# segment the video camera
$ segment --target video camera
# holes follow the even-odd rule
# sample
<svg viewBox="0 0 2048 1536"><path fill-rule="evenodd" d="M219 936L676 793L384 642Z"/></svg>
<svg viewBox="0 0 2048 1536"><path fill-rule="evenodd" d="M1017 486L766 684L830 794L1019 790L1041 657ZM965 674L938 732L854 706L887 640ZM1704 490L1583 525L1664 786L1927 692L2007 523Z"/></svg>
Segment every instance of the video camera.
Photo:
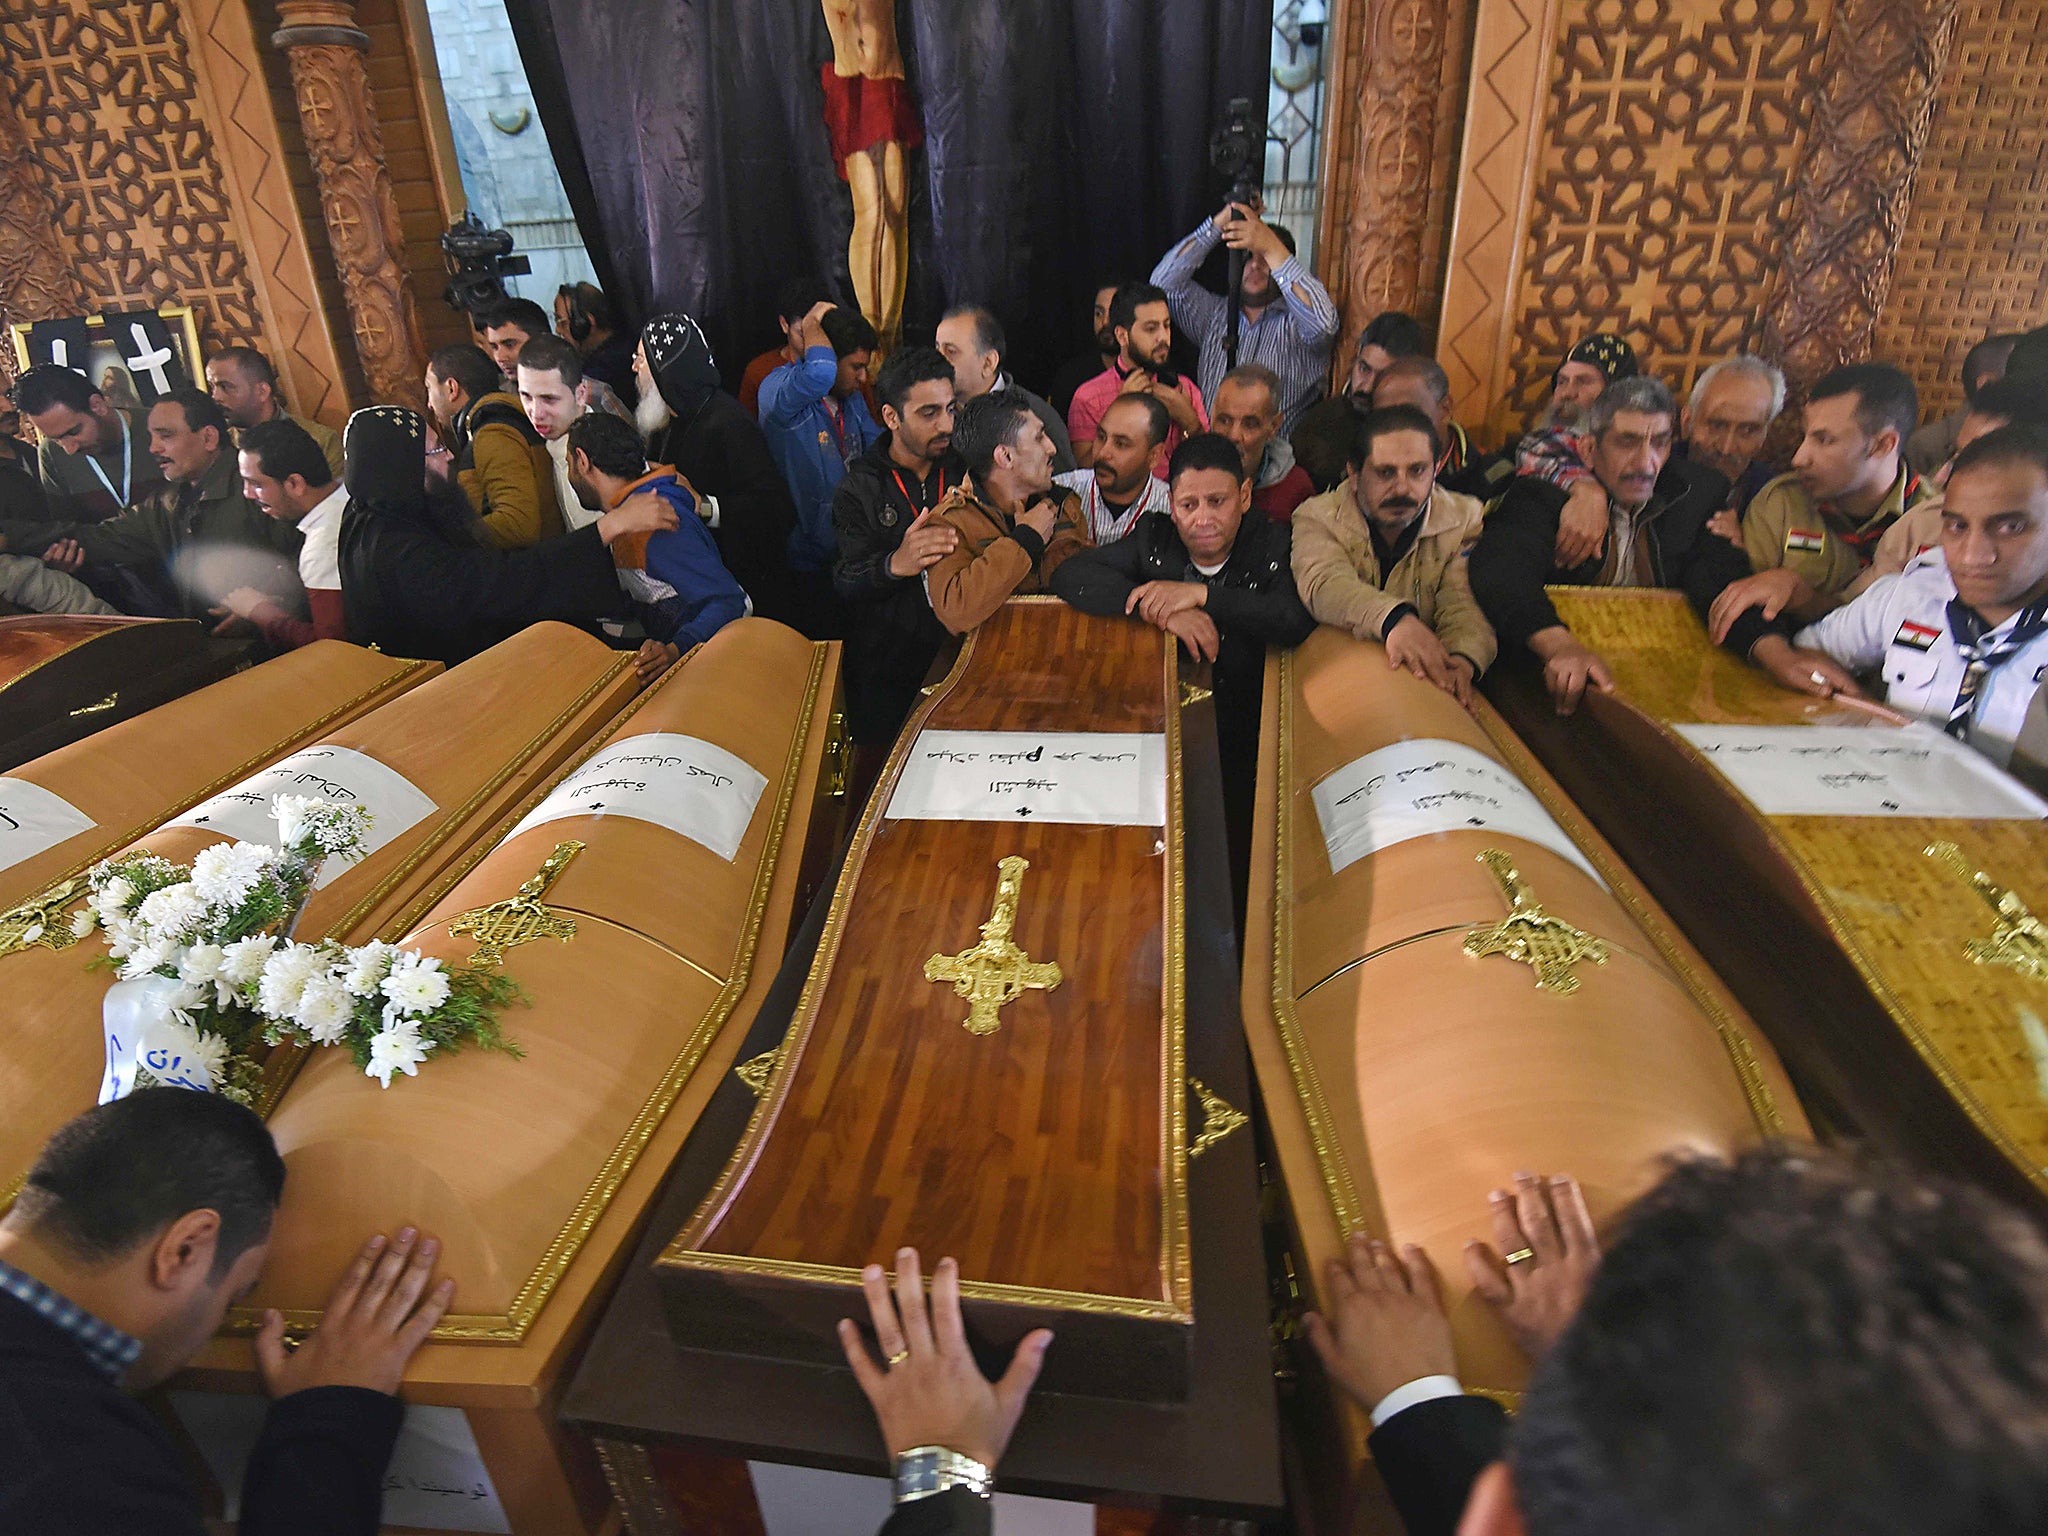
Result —
<svg viewBox="0 0 2048 1536"><path fill-rule="evenodd" d="M1258 196L1263 183L1263 160L1267 130L1261 115L1247 97L1230 99L1222 122L1212 133L1210 144L1210 164L1217 175L1230 183L1230 201L1249 203Z"/></svg>
<svg viewBox="0 0 2048 1536"><path fill-rule="evenodd" d="M475 316L505 299L504 278L530 274L531 264L527 257L513 255L514 239L508 230L487 228L472 210L444 232L439 241L451 276L442 296L449 307Z"/></svg>

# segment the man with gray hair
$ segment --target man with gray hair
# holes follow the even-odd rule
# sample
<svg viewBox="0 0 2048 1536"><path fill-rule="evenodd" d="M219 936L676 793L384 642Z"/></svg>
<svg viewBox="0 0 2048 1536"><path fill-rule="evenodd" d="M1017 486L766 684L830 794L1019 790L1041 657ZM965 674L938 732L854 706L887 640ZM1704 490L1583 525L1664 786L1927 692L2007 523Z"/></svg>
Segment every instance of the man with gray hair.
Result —
<svg viewBox="0 0 2048 1536"><path fill-rule="evenodd" d="M1262 363L1243 363L1220 378L1211 403L1211 429L1229 439L1239 451L1253 486L1252 510L1279 524L1290 521L1294 508L1314 494L1313 481L1297 463L1291 441L1280 435L1282 383L1278 374Z"/></svg>
<svg viewBox="0 0 2048 1536"><path fill-rule="evenodd" d="M960 407L985 394L1009 389L1024 398L1044 427L1055 448L1054 470L1057 475L1076 471L1078 464L1065 421L1043 398L1017 384L1006 368L1007 336L998 318L985 305L955 304L943 314L935 330L935 345L955 370L955 398Z"/></svg>
<svg viewBox="0 0 2048 1536"><path fill-rule="evenodd" d="M1682 441L1674 450L1674 457L1712 468L1731 483L1725 510L1737 519L1758 491L1774 477L1774 471L1758 460L1769 427L1783 409L1786 397L1786 379L1777 367L1753 355L1741 352L1712 364L1699 375L1679 419Z"/></svg>
<svg viewBox="0 0 2048 1536"><path fill-rule="evenodd" d="M1502 657L1511 660L1526 652L1543 665L1546 686L1560 713L1570 714L1589 685L1610 692L1614 681L1606 663L1566 628L1545 591L1546 583L1587 586L1676 588L1684 592L1703 619L1724 588L1748 574L1748 560L1738 548L1707 530L1707 522L1728 493L1725 479L1704 464L1692 465L1685 491L1671 499L1659 491L1659 478L1672 451L1678 412L1669 389L1654 378L1639 376L1613 381L1590 405L1573 446L1606 500L1610 528L1599 552L1564 570L1554 568L1559 523L1569 492L1537 476L1518 476L1508 484L1470 555L1469 574L1474 593L1498 635ZM1751 611L1734 626L1725 643L1741 657L1774 628Z"/></svg>

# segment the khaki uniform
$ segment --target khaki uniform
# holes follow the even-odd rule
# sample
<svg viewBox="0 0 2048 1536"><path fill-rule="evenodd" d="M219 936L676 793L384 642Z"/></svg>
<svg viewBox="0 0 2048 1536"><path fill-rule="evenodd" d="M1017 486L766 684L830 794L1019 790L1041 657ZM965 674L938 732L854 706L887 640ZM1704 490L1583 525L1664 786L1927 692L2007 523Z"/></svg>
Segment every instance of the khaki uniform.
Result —
<svg viewBox="0 0 2048 1536"><path fill-rule="evenodd" d="M949 632L962 635L986 620L1012 595L1047 592L1051 573L1072 554L1093 544L1082 503L1072 491L1056 486L1051 494L1061 499L1052 535L1041 544L1035 532L1016 523L976 495L969 483L950 490L934 509L934 518L954 528L961 536L955 551L926 570L925 587L934 613Z"/></svg>
<svg viewBox="0 0 2048 1536"><path fill-rule="evenodd" d="M1389 617L1400 605L1411 605L1449 652L1466 657L1482 675L1496 656L1496 638L1471 591L1465 552L1481 533L1485 508L1476 498L1436 486L1414 541L1390 572L1382 572L1366 520L1348 482L1301 504L1295 511L1291 562L1298 592L1317 621L1347 630L1360 639L1380 640Z"/></svg>
<svg viewBox="0 0 2048 1536"><path fill-rule="evenodd" d="M1900 573L1919 555L1940 547L1944 497L1938 491L1907 511L1888 529L1878 543L1871 565L1844 590L1845 599L1859 594L1880 576Z"/></svg>
<svg viewBox="0 0 2048 1536"><path fill-rule="evenodd" d="M1760 489L1743 515L1741 526L1744 547L1754 571L1785 567L1803 577L1820 597L1838 597L1850 592L1875 552L1874 539L1859 550L1843 533L1876 535L1897 518L1935 493L1932 485L1902 468L1884 499L1870 517L1852 529L1841 518L1816 506L1795 474L1781 475Z"/></svg>

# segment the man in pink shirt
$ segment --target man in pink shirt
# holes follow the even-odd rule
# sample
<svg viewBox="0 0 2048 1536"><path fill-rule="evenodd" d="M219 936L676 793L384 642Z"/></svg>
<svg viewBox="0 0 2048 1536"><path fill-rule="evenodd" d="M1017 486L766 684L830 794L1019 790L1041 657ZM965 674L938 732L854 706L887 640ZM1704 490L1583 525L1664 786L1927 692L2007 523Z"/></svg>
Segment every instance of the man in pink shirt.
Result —
<svg viewBox="0 0 2048 1536"><path fill-rule="evenodd" d="M1163 450L1169 457L1185 436L1207 430L1208 418L1202 395L1192 379L1175 374L1167 364L1173 337L1168 299L1163 290L1145 281L1118 287L1110 309L1110 324L1119 349L1114 365L1078 388L1068 411L1068 424L1076 459L1083 468L1091 466L1098 423L1110 402L1122 393L1149 393L1165 408L1172 422Z"/></svg>

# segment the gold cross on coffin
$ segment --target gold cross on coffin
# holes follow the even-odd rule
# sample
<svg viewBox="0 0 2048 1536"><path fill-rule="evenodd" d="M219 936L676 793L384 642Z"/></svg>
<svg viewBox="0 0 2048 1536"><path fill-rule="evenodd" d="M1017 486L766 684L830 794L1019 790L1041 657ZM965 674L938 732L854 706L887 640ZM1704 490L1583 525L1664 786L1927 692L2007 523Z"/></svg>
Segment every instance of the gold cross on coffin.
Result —
<svg viewBox="0 0 2048 1536"><path fill-rule="evenodd" d="M524 883L513 897L459 915L447 925L451 937L474 937L480 941L469 962L474 966L501 966L507 950L544 937L566 942L578 932L575 920L546 905L542 899L570 861L587 846L581 840L559 842L533 877Z"/></svg>
<svg viewBox="0 0 2048 1536"><path fill-rule="evenodd" d="M1581 983L1573 968L1581 959L1605 965L1609 954L1605 942L1543 911L1506 852L1488 849L1477 856L1488 867L1513 911L1499 923L1474 929L1464 941L1464 952L1476 959L1501 954L1535 969L1537 987L1563 996L1575 993Z"/></svg>
<svg viewBox="0 0 2048 1536"><path fill-rule="evenodd" d="M981 942L956 955L935 954L925 962L923 972L929 982L951 981L956 994L969 1000L970 1006L963 1025L971 1034L990 1035L1000 1028L999 1010L1017 999L1025 989L1051 990L1059 986L1064 976L1057 962L1034 962L1012 940L1026 859L1011 855L999 861L999 879L993 913L980 927Z"/></svg>
<svg viewBox="0 0 2048 1536"><path fill-rule="evenodd" d="M1958 844L1944 840L1928 846L1923 853L1944 866L1979 894L1996 916L1997 921L1990 939L1966 941L1965 954L1976 964L2002 966L2037 980L2048 981L2048 925L2035 916L2012 890L1998 886L1985 874L1971 869Z"/></svg>

